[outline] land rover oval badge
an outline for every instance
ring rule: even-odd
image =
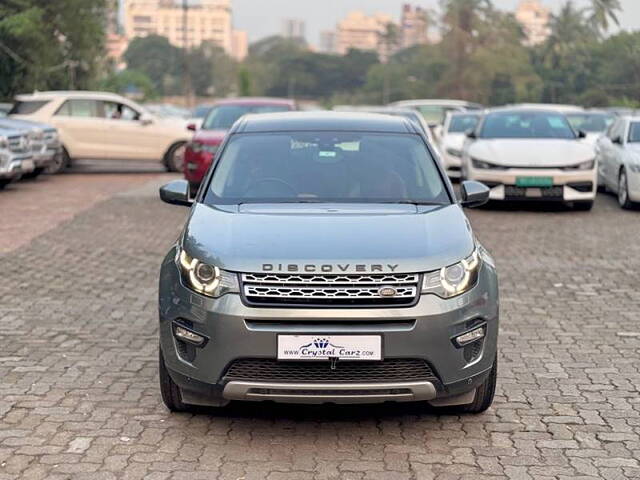
[[[382,297],[393,297],[397,295],[397,291],[394,287],[388,286],[382,286],[378,291],[379,296]]]

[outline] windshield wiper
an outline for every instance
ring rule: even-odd
[[[383,202],[376,202],[374,203],[391,204],[402,204],[406,205],[425,206],[443,206],[448,205],[447,203],[439,202],[420,201],[408,200],[399,200],[401,201]]]

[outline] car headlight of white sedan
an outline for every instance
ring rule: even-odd
[[[573,170],[586,171],[591,170],[595,168],[596,160],[595,158],[590,160],[582,162],[576,165],[573,165],[568,167],[564,167],[563,170]]]

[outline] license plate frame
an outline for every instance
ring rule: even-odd
[[[550,188],[554,186],[554,178],[550,176],[517,176],[516,179],[516,186],[524,188]]]
[[[277,360],[282,361],[324,361],[334,359],[345,361],[383,361],[383,344],[381,335],[326,335],[322,334],[314,335],[288,335],[282,334],[277,336]]]

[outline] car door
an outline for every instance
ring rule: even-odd
[[[619,176],[621,168],[624,164],[625,151],[628,138],[628,128],[629,122],[625,119],[620,119],[619,125],[614,137],[612,139],[612,150],[609,174],[610,183],[617,188],[619,180]]]
[[[61,140],[71,157],[78,158],[105,158],[106,146],[109,141],[105,123],[99,112],[99,106],[97,101],[89,98],[73,98],[64,101],[52,117],[51,122],[60,132]]]
[[[602,137],[599,143],[600,151],[600,175],[606,186],[611,189],[615,189],[617,186],[617,179],[613,180],[612,173],[614,170],[614,157],[615,153],[613,139],[617,138],[620,134],[620,126],[622,123],[622,119],[617,119],[611,126],[606,135]]]
[[[102,106],[106,121],[109,126],[111,141],[109,149],[109,154],[112,158],[145,161],[160,161],[167,147],[167,136],[157,125],[157,120],[144,113],[142,109],[131,103],[112,101],[104,101]]]

